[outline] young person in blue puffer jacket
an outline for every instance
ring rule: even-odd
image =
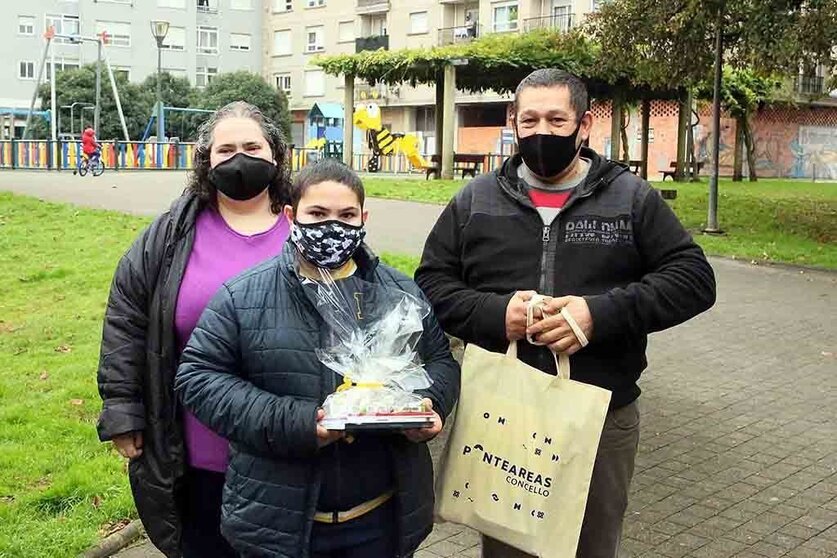
[[[320,279],[319,268],[328,268],[340,287],[351,288],[351,281],[365,281],[394,287],[426,301],[414,281],[379,262],[364,243],[364,190],[358,175],[340,163],[330,160],[305,168],[295,180],[286,216],[293,223],[291,237],[282,254],[224,284],[204,312],[183,355],[174,386],[182,404],[201,421],[231,442],[231,457],[223,496],[222,533],[243,557],[308,558],[393,558],[410,556],[433,528],[433,469],[426,442],[439,433],[459,394],[459,367],[451,354],[447,339],[432,313],[424,321],[424,330],[417,351],[434,384],[421,394],[436,413],[433,427],[387,434],[364,434],[349,438],[321,426],[323,401],[342,381],[319,361],[315,351],[324,345],[327,329],[316,308],[316,295],[302,284]]]

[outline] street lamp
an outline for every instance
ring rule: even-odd
[[[163,42],[169,30],[169,21],[155,20],[151,22],[151,30],[157,44],[158,52],[157,79],[156,95],[157,99],[157,142],[159,143],[164,135],[164,122],[161,80],[161,61]]]

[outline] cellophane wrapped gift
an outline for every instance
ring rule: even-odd
[[[307,283],[315,292],[317,308],[325,323],[327,344],[316,351],[318,358],[327,367],[342,376],[342,382],[323,404],[325,418],[322,423],[326,428],[334,430],[385,430],[426,427],[432,425],[433,413],[424,407],[421,396],[415,392],[429,388],[433,381],[426,371],[416,349],[424,330],[423,321],[431,310],[425,302],[403,291],[353,277],[336,281],[327,270],[320,270],[320,281]]]

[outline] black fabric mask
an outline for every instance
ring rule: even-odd
[[[278,174],[278,168],[273,162],[260,158],[247,155],[243,153],[239,153],[229,159],[220,163],[210,170],[208,177],[210,182],[219,191],[233,200],[242,201],[250,200],[265,190]]]
[[[568,168],[579,152],[581,147],[576,145],[576,141],[580,128],[580,123],[570,136],[564,136],[549,134],[535,134],[525,137],[518,137],[518,147],[524,162],[529,169],[538,176],[544,178],[550,178],[560,175]]]
[[[315,266],[328,269],[338,269],[348,262],[363,242],[366,232],[363,225],[357,226],[350,225],[338,220],[331,220],[312,224],[302,224],[295,221],[291,231],[290,238],[303,258]]]

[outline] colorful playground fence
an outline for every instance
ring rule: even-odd
[[[195,143],[170,143],[113,141],[102,143],[102,161],[108,170],[189,170],[193,168]],[[62,140],[0,140],[0,169],[74,170],[78,166],[82,150],[81,142]],[[423,169],[413,169],[404,156],[400,154],[380,157],[379,172],[398,174],[423,173]],[[290,164],[293,173],[327,155],[322,150],[291,146]],[[479,172],[490,172],[500,167],[506,156],[501,154],[487,153]],[[358,153],[353,156],[353,168],[359,171],[366,170],[371,154]]]

